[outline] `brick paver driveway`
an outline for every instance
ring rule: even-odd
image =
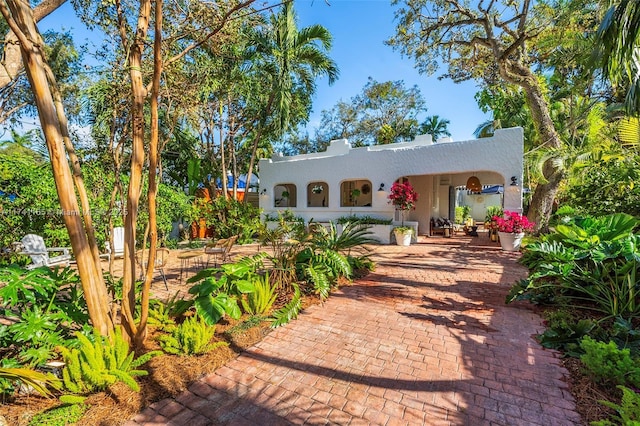
[[[541,319],[524,304],[504,305],[505,296],[512,283],[525,275],[525,270],[516,263],[517,255],[499,251],[496,247],[476,246],[481,237],[432,240],[406,248],[383,246],[376,248],[377,270],[367,277],[334,293],[325,304],[310,307],[295,321],[270,333],[264,340],[225,366],[195,383],[175,400],[160,401],[136,416],[129,424],[214,425],[346,424],[403,425],[568,425],[581,424],[563,377],[567,374],[559,362],[557,353],[541,348],[531,336],[542,330]]]

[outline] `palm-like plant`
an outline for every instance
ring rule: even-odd
[[[431,134],[433,141],[437,141],[439,139],[443,136],[452,136],[448,129],[448,125],[450,124],[450,121],[446,119],[441,119],[437,114],[432,116],[428,116],[423,123],[419,126],[419,134]]]
[[[620,85],[627,85],[627,93],[625,99],[625,106],[629,115],[637,115],[640,111],[640,62],[638,58],[640,54],[640,3],[636,0],[618,0],[613,2],[604,17],[597,34],[595,43],[596,49],[594,53],[600,66],[608,75],[613,84]]]
[[[251,57],[253,70],[260,75],[268,87],[255,132],[252,136],[253,144],[247,176],[251,176],[258,148],[263,134],[269,125],[277,135],[282,134],[290,125],[293,112],[308,114],[308,109],[300,105],[310,105],[310,99],[315,91],[315,79],[326,74],[330,85],[336,80],[338,75],[337,64],[325,53],[331,48],[332,38],[328,30],[320,25],[314,25],[298,30],[292,2],[285,2],[279,13],[271,17],[270,25],[265,29],[258,29],[252,34],[249,52]]]

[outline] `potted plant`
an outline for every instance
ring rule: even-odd
[[[497,224],[498,233],[502,249],[506,251],[517,251],[525,234],[525,232],[530,232],[535,223],[529,221],[527,217],[515,212],[504,211],[504,217],[494,216],[493,219]]]
[[[494,242],[498,240],[497,231],[497,223],[494,219],[495,217],[499,217],[503,216],[503,210],[501,206],[488,206],[486,210],[485,223],[484,225],[486,230],[488,230],[489,236],[491,241]]]
[[[357,204],[357,200],[361,193],[360,189],[353,189],[351,192],[351,196],[353,200],[353,205],[356,206]]]
[[[409,182],[395,182],[392,186],[388,197],[391,203],[401,214],[401,226],[394,228],[394,232],[396,239],[396,243],[399,245],[410,245],[413,229],[410,227],[404,226],[404,216],[406,211],[415,209],[415,205],[418,199],[418,195]]]
[[[322,193],[324,188],[323,187],[322,185],[315,185],[314,187],[313,185],[312,191],[314,194],[318,194]]]

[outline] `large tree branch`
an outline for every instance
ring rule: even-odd
[[[14,79],[19,75],[23,68],[22,57],[19,44],[20,43],[13,29],[5,36],[4,43],[4,49],[2,61],[0,65],[0,88],[4,88]],[[34,22],[38,22],[42,19],[47,16],[67,1],[65,0],[45,0],[33,9]]]
[[[248,0],[239,3],[225,12],[219,24],[202,38],[199,40],[194,42],[188,46],[181,52],[170,58],[165,61],[165,67],[182,58],[192,50],[204,44],[220,31],[226,24],[232,15],[236,12],[252,4],[256,0]]]

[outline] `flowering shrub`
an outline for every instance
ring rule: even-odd
[[[502,232],[511,233],[520,233],[527,232],[532,230],[535,224],[534,222],[530,222],[527,217],[515,212],[504,211],[504,217],[493,216],[493,220],[497,222],[498,231]]]
[[[409,182],[402,183],[400,182],[395,182],[392,186],[388,198],[390,199],[390,203],[394,205],[397,210],[401,210],[402,224],[404,224],[404,212],[406,211],[415,209],[415,205],[418,199],[418,195]]]
[[[403,211],[415,209],[415,204],[418,199],[418,195],[413,188],[408,182],[405,183],[395,182],[392,186],[388,197],[397,210],[403,210]]]

